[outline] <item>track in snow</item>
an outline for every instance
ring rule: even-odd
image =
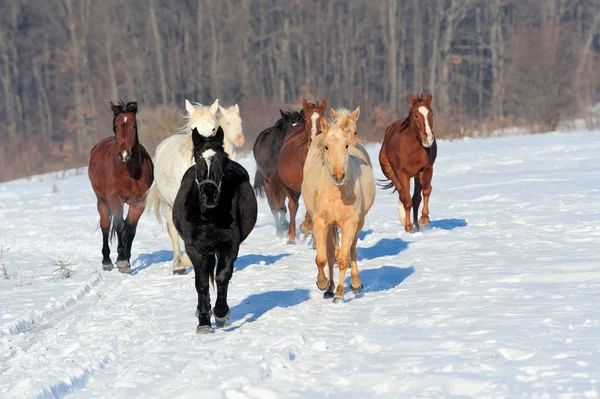
[[[359,241],[359,266],[365,290],[358,298],[348,292],[345,305],[335,306],[315,287],[314,252],[305,244],[290,246],[276,237],[266,202],[260,201],[258,226],[242,247],[230,288],[231,327],[209,336],[196,335],[194,314],[196,298],[192,275],[171,277],[171,250],[168,235],[149,212],[141,220],[133,250],[132,276],[104,272],[96,285],[74,298],[99,270],[101,240],[93,196],[86,175],[55,180],[48,176],[0,185],[0,243],[11,248],[3,257],[10,267],[18,267],[24,280],[0,280],[0,397],[62,397],[71,392],[75,397],[217,397],[242,398],[299,397],[439,397],[444,396],[597,397],[600,365],[599,327],[600,275],[600,135],[578,133],[439,143],[431,203],[432,228],[412,235],[404,233],[397,216],[397,196],[380,190]],[[71,254],[76,272],[72,280],[50,280],[53,256]],[[378,146],[370,147],[377,177],[383,177],[376,163]],[[9,328],[29,320],[22,332]],[[242,161],[253,176],[253,160]],[[37,319],[29,313],[34,310],[46,316]]]

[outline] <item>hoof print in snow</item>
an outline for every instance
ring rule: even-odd
[[[197,334],[209,334],[214,333],[212,326],[206,325],[199,326],[201,325],[199,325],[196,330]]]
[[[360,287],[358,287],[356,288],[351,285],[350,286],[351,289],[354,294],[359,294],[362,290],[364,287],[362,283],[361,283]]]

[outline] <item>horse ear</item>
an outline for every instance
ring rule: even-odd
[[[194,127],[192,131],[192,136],[193,146],[196,147],[200,147],[203,143],[203,138],[199,133],[197,129],[197,128]]]
[[[111,102],[110,101],[111,107],[111,109],[114,115],[116,115],[118,113],[119,109],[119,107]]]
[[[326,119],[326,118],[322,117],[320,121],[321,129],[322,133],[326,135],[328,133],[329,129],[329,125]]]
[[[285,119],[286,117],[287,119],[287,114],[281,109],[280,108],[280,113],[281,117]]]
[[[218,99],[216,99],[214,103],[211,105],[209,109],[212,114],[216,114],[219,107]]]
[[[408,99],[411,105],[413,105],[417,102],[416,101],[411,94],[410,92],[408,95]]]
[[[224,142],[224,132],[221,126],[219,126],[215,135],[215,140],[216,140],[221,144],[225,143]]]
[[[303,108],[307,108],[308,106],[308,100],[307,102],[306,98],[303,97],[302,100],[302,104]]]
[[[330,112],[331,116],[334,121],[337,120],[339,114],[333,109],[335,108],[330,108]]]
[[[350,118],[355,122],[358,120],[360,113],[360,106],[356,106],[358,107],[350,114]]]
[[[128,103],[128,108],[132,111],[130,112],[134,113],[134,114],[138,112],[138,106],[136,101],[135,101]]]
[[[189,115],[190,115],[194,112],[195,108],[194,107],[188,99],[185,99],[185,107],[188,114]]]
[[[239,115],[239,105],[237,104],[236,103],[233,107],[233,108]]]
[[[427,100],[428,104],[431,105],[432,98],[432,94],[430,90],[428,93]]]
[[[322,109],[325,109],[327,106],[327,97],[325,96],[322,101],[321,106]]]

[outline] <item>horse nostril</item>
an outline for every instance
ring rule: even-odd
[[[344,175],[343,173],[340,180],[344,180],[346,176],[345,172]]]

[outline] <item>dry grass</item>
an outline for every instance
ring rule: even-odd
[[[52,260],[53,265],[57,268],[53,272],[55,279],[67,279],[73,276],[73,263],[72,263],[69,255],[65,258],[56,258]]]

